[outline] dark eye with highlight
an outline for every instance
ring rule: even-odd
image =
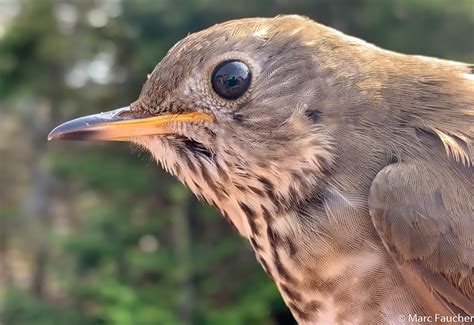
[[[250,86],[252,74],[248,66],[244,62],[236,60],[227,60],[217,65],[212,74],[211,79],[213,89],[222,98],[230,100],[234,100],[244,95]]]

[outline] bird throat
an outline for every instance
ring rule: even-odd
[[[335,246],[317,233],[316,216],[305,208],[323,204],[317,202],[318,192],[331,165],[332,155],[320,146],[303,142],[301,151],[281,163],[268,162],[264,165],[234,156],[228,156],[222,152],[210,156],[200,150],[194,150],[194,144],[180,144],[169,141],[143,141],[139,143],[149,149],[166,170],[175,175],[198,197],[218,209],[243,237],[247,238],[255,252],[258,260],[269,277],[276,283],[286,303],[300,322],[309,322],[316,317],[319,310],[323,308],[322,301],[330,303],[333,298],[322,293],[321,288],[328,288],[332,285],[320,277],[314,277],[324,265],[326,256],[336,261],[338,256],[333,250]],[[343,272],[343,268],[327,264],[339,273]],[[364,256],[370,259],[372,252],[364,252]],[[346,265],[352,265],[350,261]]]

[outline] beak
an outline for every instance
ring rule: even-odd
[[[129,106],[103,113],[83,117],[69,121],[60,125],[51,131],[48,136],[48,140],[95,140],[118,141],[127,141],[134,137],[175,133],[171,126],[171,122],[199,122],[212,121],[213,117],[205,113],[197,112],[178,114],[165,114],[157,116],[145,118],[136,118],[131,111]]]

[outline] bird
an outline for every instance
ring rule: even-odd
[[[474,66],[466,63],[389,51],[299,15],[282,15],[270,18],[245,18],[224,22],[187,36],[173,46],[149,76],[137,100],[126,107],[69,121],[55,128],[48,139],[129,141],[148,150],[164,169],[175,176],[199,198],[216,208],[250,244],[259,263],[277,287],[290,311],[300,324],[376,324],[472,322],[474,313],[474,219],[473,178]]]

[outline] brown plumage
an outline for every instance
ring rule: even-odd
[[[196,195],[217,208],[251,243],[262,266],[276,284],[289,308],[300,323],[335,323],[366,324],[399,323],[399,315],[431,316],[431,322],[441,321],[436,315],[474,315],[474,206],[473,161],[474,80],[473,67],[466,64],[418,56],[408,56],[384,50],[299,16],[282,16],[270,19],[258,18],[230,21],[189,36],[174,46],[152,73],[139,98],[131,107],[66,123],[52,132],[51,138],[74,139],[129,140],[148,149],[163,166],[188,186]]]

